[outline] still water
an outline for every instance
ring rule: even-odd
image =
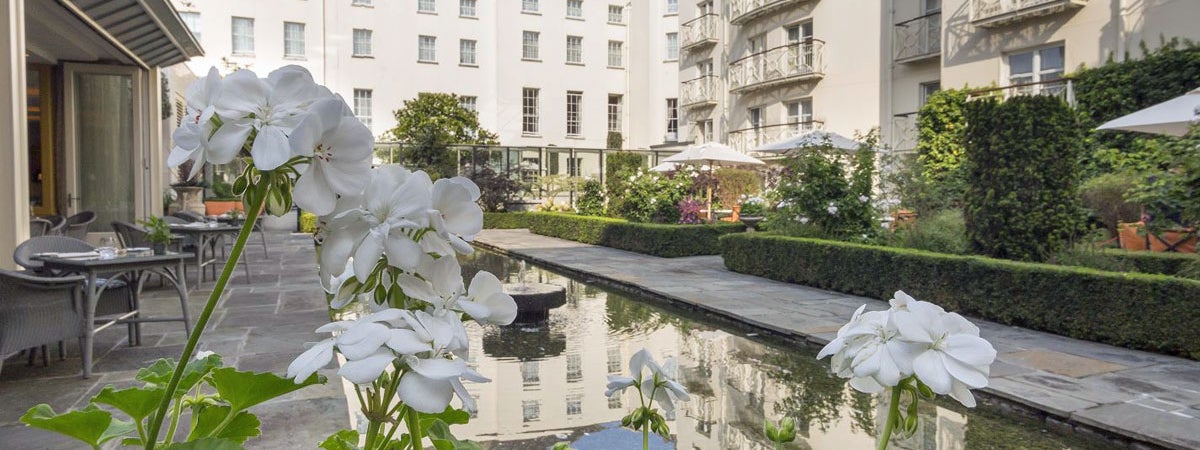
[[[626,373],[629,356],[645,346],[660,361],[673,356],[680,366],[680,381],[691,394],[691,401],[682,403],[669,425],[676,438],[671,443],[652,436],[652,449],[773,449],[762,431],[764,420],[777,420],[785,415],[798,419],[798,439],[786,449],[874,449],[874,429],[886,411],[875,397],[853,391],[840,379],[828,374],[828,361],[815,361],[816,347],[765,341],[749,332],[713,325],[681,310],[671,310],[564,275],[529,265],[519,276],[518,261],[488,252],[477,252],[463,260],[467,280],[478,270],[488,270],[507,282],[550,283],[567,288],[567,304],[550,311],[546,322],[511,327],[469,327],[472,352],[468,362],[493,383],[467,385],[480,408],[470,424],[455,427],[455,434],[495,449],[545,449],[563,440],[580,450],[640,449],[640,434],[619,428],[619,420],[638,404],[636,391],[628,390],[621,398],[605,398],[606,375]],[[922,403],[919,429],[911,439],[893,442],[892,449],[1104,449],[1108,445],[1046,431],[1040,424],[984,408],[969,411],[952,402]]]

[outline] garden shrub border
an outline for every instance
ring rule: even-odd
[[[677,257],[721,254],[719,238],[723,235],[746,231],[742,223],[724,223],[705,225],[685,225],[638,223],[621,219],[546,212],[524,213],[530,231],[536,234],[663,257]]]
[[[518,229],[529,228],[527,213],[521,212],[483,212],[483,229]]]
[[[1122,268],[1119,272],[1133,272],[1145,274],[1156,274],[1200,280],[1200,256],[1193,254],[1120,250],[1122,249],[1106,249],[1097,252],[1095,256]],[[1076,264],[1080,267],[1086,267],[1086,264]],[[1094,267],[1105,271],[1106,267]]]
[[[1200,281],[1160,275],[1108,272],[1093,269],[1021,262],[974,256],[963,256],[841,242],[763,234],[739,234],[720,237],[726,267],[737,272],[880,299],[889,299],[896,290],[903,290],[917,298],[936,303],[951,311],[1006,324],[1124,347],[1200,359]]]

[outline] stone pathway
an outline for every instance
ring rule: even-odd
[[[973,319],[999,352],[986,392],[1050,414],[1049,420],[1065,428],[1080,424],[1162,447],[1177,449],[1200,449],[1200,362],[1121,348]],[[866,303],[870,310],[887,309],[886,302],[735,273],[726,269],[720,256],[709,256],[667,259],[532,234],[525,230],[485,230],[475,241],[481,246],[594,278],[599,278],[749,323],[782,334],[800,337],[821,345],[827,343],[860,305]],[[1147,448],[1138,442],[1133,448]]]
[[[313,246],[309,236],[267,232],[269,258],[264,256],[261,246],[251,245],[246,249],[251,265],[251,282],[247,284],[243,267],[238,267],[201,341],[201,348],[221,354],[226,364],[244,370],[284,373],[289,363],[303,350],[302,343],[318,340],[312,330],[328,321],[327,305],[317,281]],[[141,384],[133,380],[137,370],[162,357],[178,358],[186,339],[180,322],[143,324],[143,346],[129,347],[123,325],[97,334],[93,378],[81,380],[78,344],[67,342],[68,359],[59,362],[55,351],[48,367],[26,365],[23,357],[7,359],[0,375],[0,449],[68,449],[84,447],[79,441],[24,426],[17,421],[26,410],[37,403],[49,403],[56,411],[81,407],[106,384],[121,388]],[[248,448],[275,449],[313,448],[328,435],[349,425],[346,397],[334,368],[321,371],[331,380],[328,384],[309,387],[251,409],[263,421],[263,437],[247,441]],[[157,280],[152,277],[142,298],[148,315],[178,315],[178,301],[172,288],[159,289]],[[197,317],[212,289],[211,279],[189,293],[191,317]],[[250,243],[260,242],[255,235]]]

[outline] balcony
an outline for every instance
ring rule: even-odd
[[[819,79],[823,76],[823,64],[822,59],[823,41],[812,39],[804,42],[789,44],[746,56],[730,63],[729,72],[729,84],[730,92],[744,92],[796,82]]]
[[[1073,81],[1065,78],[1051,80],[1025,83],[973,91],[968,94],[968,101],[984,98],[997,97],[1006,99],[1014,96],[1027,95],[1041,95],[1054,96],[1062,99],[1069,105],[1074,107],[1076,103],[1073,87]]]
[[[774,12],[792,5],[804,2],[805,0],[732,0],[729,5],[729,20],[731,24],[740,25],[754,19]]]
[[[752,127],[729,131],[727,138],[727,145],[741,152],[747,153],[760,146],[799,136],[822,127],[824,122],[810,120],[803,122],[798,122]]]
[[[719,17],[715,14],[710,13],[698,17],[680,25],[682,35],[681,50],[686,51],[702,49],[718,42]]]
[[[936,12],[898,23],[894,27],[894,50],[896,63],[904,63],[915,62],[937,57],[941,52],[941,12]]]
[[[707,75],[683,82],[680,89],[680,103],[683,108],[697,108],[716,105],[720,89],[720,78],[713,75]]]
[[[1087,4],[1087,0],[971,0],[971,24],[980,27],[998,27],[1030,18],[1059,13],[1068,9],[1082,7]]]

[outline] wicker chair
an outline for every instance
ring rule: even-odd
[[[90,225],[96,220],[96,213],[93,211],[84,211],[66,218],[66,226],[63,232],[64,235],[81,240],[86,240]]]
[[[51,222],[51,227],[46,235],[62,235],[65,228],[67,224],[66,218],[56,215],[42,217],[47,221]]]
[[[189,222],[204,222],[206,219],[204,215],[190,211],[180,211],[173,214],[173,216],[178,218],[183,219]]]
[[[34,254],[49,252],[81,252],[92,251],[96,247],[77,239],[64,236],[44,236],[31,239],[20,244],[14,252],[13,260],[31,274],[47,278],[55,278],[67,275],[45,269],[42,262],[32,258]],[[113,274],[108,274],[97,282],[106,287],[97,303],[96,317],[128,312],[137,308],[136,297],[130,285],[124,281],[111,279]],[[139,342],[139,329],[136,323],[128,323],[128,329],[131,346]]]
[[[81,296],[79,290],[84,284],[84,277],[77,276],[50,278],[35,276],[19,272],[0,270],[0,371],[3,366],[3,359],[21,350],[41,348],[43,352],[43,362],[49,364],[45,355],[47,344],[58,342],[62,357],[62,341],[74,338],[82,338],[84,332],[81,326]]]
[[[50,221],[39,218],[32,218],[30,221],[30,236],[35,237],[48,235],[53,225]]]

